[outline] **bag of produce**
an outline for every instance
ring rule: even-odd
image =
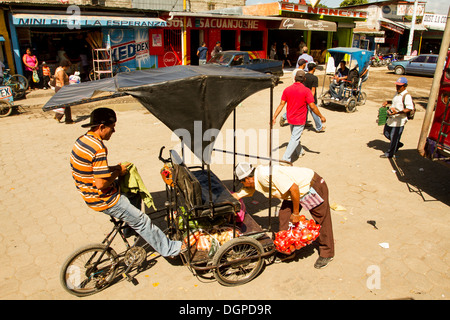
[[[276,233],[274,243],[277,251],[286,254],[290,254],[296,250],[298,250],[307,245],[311,244],[318,237],[321,226],[315,223],[314,219],[307,220],[305,216],[302,215],[298,223],[290,226],[289,230],[280,231]]]

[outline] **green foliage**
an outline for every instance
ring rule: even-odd
[[[355,5],[367,4],[368,2],[368,0],[345,0],[341,2],[340,7],[343,7]]]

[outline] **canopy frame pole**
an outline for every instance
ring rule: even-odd
[[[69,107],[77,105],[85,104],[89,103],[94,102],[120,97],[129,95],[128,93],[124,92],[118,92],[120,93],[115,93],[111,95],[107,96],[100,97],[94,98],[89,98],[88,101],[84,100],[79,101],[70,103],[63,104],[51,107],[45,108],[44,112],[45,111],[48,111],[57,109],[62,108]]]
[[[233,192],[235,192],[236,186],[236,176],[234,173],[234,171],[236,167],[236,108],[234,108],[233,111]]]
[[[231,154],[236,154],[236,156],[243,156],[249,158],[254,158],[262,160],[271,160],[269,157],[265,157],[243,153],[238,153],[236,152],[219,149],[213,148],[213,151]],[[282,163],[289,164],[287,165],[292,165],[292,162],[291,162],[284,160],[272,158],[272,160],[277,162]]]
[[[268,227],[269,233],[272,229],[271,217],[272,207],[272,141],[273,121],[272,122],[273,114],[273,97],[274,85],[272,85],[270,89],[270,117],[269,122],[270,120],[269,141],[269,202],[268,223]]]

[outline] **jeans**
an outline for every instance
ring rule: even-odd
[[[125,195],[121,194],[119,199],[116,205],[101,212],[120,220],[121,220],[128,224],[132,228],[159,253],[164,257],[178,255],[181,249],[181,242],[168,239],[166,235],[155,225],[151,221],[150,217],[131,204],[129,199]]]
[[[329,87],[331,96],[334,98],[342,99],[342,95],[344,88],[344,82],[343,82],[340,84],[336,84],[333,82],[332,82]],[[337,93],[336,91],[338,87],[339,89],[339,91]]]
[[[310,113],[314,121],[316,131],[318,131],[322,130],[322,122],[319,116],[314,113],[308,105],[309,114]]]
[[[323,130],[322,129],[323,125],[321,120],[319,116],[314,113],[308,105],[307,107],[308,109],[310,114],[312,115],[314,122],[316,130],[317,131]],[[286,120],[287,120],[287,116],[285,112],[282,116],[283,119]]]
[[[291,137],[285,152],[282,158],[282,160],[292,162],[292,157],[297,148],[300,144],[300,139],[305,126],[303,125],[290,125],[291,133]],[[303,149],[301,147],[299,154],[300,156],[303,152]]]
[[[404,145],[400,141],[400,139],[404,129],[404,126],[398,127],[393,127],[386,125],[385,126],[383,132],[384,136],[389,140],[390,140],[390,145],[388,151],[384,154],[387,156],[391,158],[393,157],[398,150],[400,148]]]

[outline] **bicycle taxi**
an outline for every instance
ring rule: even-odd
[[[350,61],[349,79],[345,81],[342,99],[338,100],[333,98],[329,90],[328,90],[323,93],[325,86],[325,79],[329,76],[328,69],[325,73],[321,96],[319,98],[322,102],[323,105],[327,106],[331,104],[331,103],[343,106],[345,107],[347,112],[356,112],[357,106],[364,105],[367,97],[366,93],[362,91],[362,83],[367,80],[368,73],[362,77],[362,75],[369,66],[371,58],[374,52],[362,49],[342,47],[338,47],[336,48],[327,49],[334,61],[334,68],[337,69],[341,61],[346,60]]]
[[[10,86],[0,86],[0,117],[4,117],[8,116],[12,113],[13,109],[13,104],[14,100],[13,96],[13,92]]]
[[[266,261],[270,263],[276,251],[271,228],[271,194],[269,198],[269,226],[265,230],[247,213],[239,222],[237,213],[242,213],[241,202],[236,200],[229,189],[211,170],[210,161],[215,140],[194,142],[194,131],[201,129],[201,137],[211,129],[220,130],[229,116],[233,113],[233,130],[236,129],[236,107],[246,98],[259,91],[271,88],[268,124],[273,116],[273,90],[276,80],[273,76],[243,69],[222,68],[215,66],[176,66],[165,68],[121,73],[111,78],[63,87],[43,108],[44,111],[127,95],[133,96],[158,119],[179,136],[183,147],[181,155],[170,149],[168,158],[164,158],[164,146],[160,149],[159,158],[163,163],[161,173],[167,196],[165,207],[155,211],[165,211],[167,226],[166,233],[170,239],[185,241],[189,249],[181,255],[183,262],[197,276],[214,278],[224,286],[240,285],[250,281],[258,275]],[[122,274],[130,281],[136,280],[128,273],[145,259],[146,253],[127,243],[122,231],[125,226],[119,221],[114,221],[115,227],[102,244],[88,246],[77,251],[67,260],[62,269],[61,280],[63,287],[72,294],[83,296],[95,293],[105,288],[113,281],[116,274],[120,256],[124,256],[126,266]],[[117,232],[121,235],[127,247],[123,254],[118,254],[109,246]],[[189,167],[183,160],[186,145],[200,161],[202,165]],[[73,267],[81,253],[90,252],[83,263]],[[180,128],[189,131],[191,140],[186,141],[184,136],[179,135]],[[236,167],[236,142],[234,142],[233,161]],[[272,150],[271,129],[268,150]],[[269,164],[274,160],[270,151]],[[73,277],[74,267],[79,273]],[[75,278],[77,283],[70,282]]]

